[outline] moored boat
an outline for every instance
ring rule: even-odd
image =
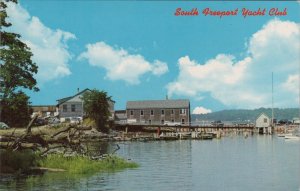
[[[199,134],[198,137],[198,139],[206,140],[210,140],[213,139],[213,135],[211,134]]]
[[[285,139],[296,140],[300,140],[300,135],[287,135],[286,134]]]
[[[162,140],[177,140],[178,138],[178,136],[172,135],[162,135],[164,136],[160,136],[159,139]]]
[[[190,139],[191,137],[191,133],[185,132],[180,132],[182,133],[178,133],[179,137],[179,139]]]
[[[281,133],[276,135],[279,137],[291,136],[293,134],[291,133]]]

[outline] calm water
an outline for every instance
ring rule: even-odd
[[[132,142],[120,143],[121,148],[118,152],[118,154],[128,159],[135,161],[140,164],[140,168],[116,172],[84,177],[65,177],[62,173],[56,174],[50,173],[46,175],[28,178],[22,178],[12,181],[11,178],[1,177],[0,190],[118,190],[127,191],[153,190],[157,191],[182,190],[195,190],[250,191],[256,190],[271,191],[300,191],[300,141],[286,141],[280,138],[268,136],[255,136],[244,139],[243,137],[223,138],[219,140],[205,141],[196,140],[144,142]]]

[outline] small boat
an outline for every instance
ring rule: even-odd
[[[300,140],[300,133],[299,126],[297,130],[296,128],[292,133],[289,134],[291,135],[285,135],[285,139],[294,140]]]
[[[296,140],[300,140],[300,135],[287,135],[286,134],[285,139]]]
[[[279,137],[291,136],[293,134],[291,133],[281,133],[276,135]]]
[[[168,134],[162,133],[159,137],[160,140],[175,140],[179,139],[179,136],[175,133],[166,133]]]
[[[181,132],[182,133],[178,133],[179,137],[179,139],[190,139],[191,137],[191,133],[187,133]]]
[[[212,133],[200,133],[199,135],[198,133],[197,139],[204,140],[210,140],[214,138]]]
[[[172,135],[163,135],[158,138],[161,140],[178,140],[178,136]]]

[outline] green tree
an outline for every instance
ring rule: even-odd
[[[84,103],[84,110],[87,116],[88,117],[94,120],[95,120],[97,126],[97,130],[103,132],[107,133],[109,129],[108,126],[108,121],[110,114],[109,107],[109,103],[111,100],[112,102],[111,97],[108,96],[106,92],[102,91],[100,91],[93,89],[95,90],[88,91],[84,94],[82,98]]]
[[[12,24],[6,21],[8,17],[6,10],[7,6],[7,2],[17,3],[17,0],[2,0],[0,3],[0,80],[1,86],[0,90],[1,102],[0,113],[1,121],[8,121],[7,116],[2,114],[2,112],[11,111],[15,109],[11,108],[5,108],[11,106],[12,99],[19,99],[20,95],[22,98],[25,94],[20,91],[19,93],[20,89],[28,89],[36,91],[40,90],[36,86],[37,83],[34,77],[38,70],[37,65],[31,60],[32,54],[29,47],[24,43],[20,39],[20,35],[7,30]],[[18,120],[19,115],[15,115],[14,119],[9,118],[9,120]],[[13,121],[9,121],[9,123],[13,124]]]
[[[3,107],[2,114],[3,121],[9,125],[9,126],[18,127],[22,127],[27,125],[30,120],[30,116],[32,112],[32,110],[30,106],[29,105],[29,97],[21,91],[20,91],[16,93],[12,93],[8,98],[4,99],[1,103]]]

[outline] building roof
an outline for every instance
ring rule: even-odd
[[[126,109],[137,109],[156,108],[188,108],[190,104],[188,99],[179,99],[177,100],[155,100],[137,101],[128,101],[126,105]]]
[[[256,118],[257,120],[260,116],[265,115],[266,117],[270,118],[269,115],[265,114],[267,113],[262,113]]]
[[[87,91],[91,91],[91,90],[87,88],[83,90],[72,96],[67,97],[63,98],[57,100],[58,104],[59,105],[73,98],[86,92]],[[115,103],[114,99],[113,101],[112,99],[111,102]]]
[[[58,105],[59,105],[77,96],[85,92],[86,91],[91,91],[87,88],[79,92],[73,96],[71,96],[63,98],[56,100],[58,101]]]
[[[126,115],[126,110],[115,110],[115,114],[124,114],[125,113]]]

